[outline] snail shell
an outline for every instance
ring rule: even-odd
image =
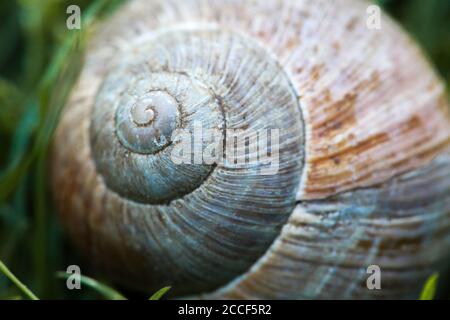
[[[128,2],[98,28],[90,40],[83,69],[58,126],[52,152],[52,177],[55,201],[63,224],[74,242],[97,271],[131,288],[148,291],[172,284],[174,295],[213,298],[416,298],[428,274],[438,269],[450,246],[450,118],[443,86],[414,43],[384,14],[381,32],[366,29],[366,2],[353,0],[320,1],[197,1],[137,0]],[[203,163],[175,164],[170,157],[179,144],[177,129],[193,130],[196,124],[223,132],[225,144],[235,141],[227,129],[257,130],[279,129],[279,166],[276,174],[261,175],[264,164]],[[368,265],[378,265],[382,273],[382,290],[369,290],[366,285]]]

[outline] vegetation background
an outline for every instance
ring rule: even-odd
[[[106,297],[94,290],[65,290],[65,281],[57,278],[54,274],[71,264],[83,264],[63,235],[53,212],[48,185],[48,169],[47,154],[52,134],[68,93],[82,63],[86,34],[97,21],[112,12],[123,0],[1,0],[0,5],[0,258],[13,272],[16,276],[41,298],[63,299],[67,298],[86,299]],[[416,38],[443,78],[450,84],[450,0],[379,0],[375,2],[383,7]],[[73,3],[81,7],[83,27],[81,31],[71,31],[66,28],[66,8]],[[0,272],[0,299],[15,299],[26,298],[16,286]],[[450,298],[449,290],[450,278],[440,277],[437,297]],[[127,297],[140,297],[126,291]]]

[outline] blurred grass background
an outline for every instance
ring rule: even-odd
[[[60,111],[82,63],[86,34],[98,20],[114,11],[123,0],[71,0],[1,0],[0,5],[0,217],[0,259],[41,298],[63,299],[68,298],[87,299],[99,297],[96,293],[86,290],[71,292],[64,289],[64,282],[55,278],[55,273],[71,264],[83,265],[62,234],[52,209],[48,187],[48,170],[47,153],[51,136],[57,122]],[[380,0],[374,1],[383,7],[415,37],[448,85],[450,81],[450,0]],[[79,4],[83,16],[81,32],[66,29],[66,8],[72,4]],[[0,273],[0,299],[19,298],[21,293]],[[441,296],[447,295],[441,289]]]

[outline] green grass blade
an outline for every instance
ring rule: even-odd
[[[83,15],[82,21],[84,21],[83,30],[76,30],[72,31],[58,49],[48,67],[42,72],[44,73],[37,86],[37,92],[30,95],[27,100],[35,101],[38,98],[39,106],[39,115],[40,119],[35,138],[32,144],[31,150],[25,155],[11,168],[6,172],[0,173],[0,201],[6,200],[15,189],[21,180],[38,156],[42,148],[47,148],[53,132],[55,128],[61,111],[71,87],[74,82],[81,67],[80,59],[83,55],[86,33],[95,22],[97,17],[104,11],[108,12],[115,6],[117,7],[122,1],[99,0],[91,5]],[[65,84],[63,88],[54,88],[62,83]],[[73,70],[64,70],[65,67]],[[50,97],[53,92],[54,96]],[[66,71],[66,75],[62,72]]]
[[[150,300],[160,300],[162,296],[166,294],[171,288],[170,285],[159,290],[152,295],[149,299]]]
[[[420,300],[433,300],[434,297],[436,292],[438,277],[439,279],[439,273],[435,273],[429,277],[425,284],[420,296]]]
[[[91,288],[99,293],[105,298],[111,300],[128,300],[124,296],[114,289],[92,278],[85,276],[80,275],[80,280],[81,284]],[[57,278],[67,279],[73,275],[62,271],[56,273]]]
[[[15,284],[20,291],[30,299],[33,300],[39,300],[39,298],[25,285],[9,270],[4,263],[0,260],[0,272],[1,272]]]
[[[22,297],[18,295],[14,295],[16,296],[9,296],[3,299],[6,300],[22,300]]]

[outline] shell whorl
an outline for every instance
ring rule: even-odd
[[[132,42],[129,48],[120,53],[114,67],[108,72],[95,100],[91,115],[90,130],[90,148],[99,174],[108,189],[117,195],[126,216],[133,220],[127,224],[142,225],[146,228],[123,226],[126,233],[139,233],[142,244],[153,256],[148,263],[158,260],[159,267],[151,267],[156,279],[165,278],[172,282],[179,282],[180,292],[192,293],[215,288],[243,272],[266,251],[293,210],[301,173],[303,154],[303,124],[298,98],[287,76],[274,58],[259,44],[238,33],[210,27],[167,30]],[[222,134],[219,143],[221,151],[245,133],[249,138],[261,139],[239,144],[232,150],[237,156],[230,161],[210,163],[199,162],[177,163],[172,158],[182,139],[177,136],[177,132],[192,132],[200,125],[201,130],[218,129]],[[277,163],[250,162],[238,157],[249,157],[258,152],[254,143],[262,140],[271,129],[279,130],[279,142],[273,141],[270,152],[278,152]],[[205,145],[197,146],[194,140],[192,152],[193,158],[204,153]],[[275,172],[264,175],[264,166],[276,165]],[[219,276],[213,272],[220,265],[223,270]],[[164,229],[163,238],[152,238]],[[182,230],[179,220],[188,222]],[[247,152],[238,148],[254,148]],[[242,130],[235,136],[233,129]],[[146,112],[151,109],[151,121]]]
[[[425,279],[437,266],[450,247],[450,117],[442,85],[415,46],[388,17],[383,16],[383,29],[379,32],[366,30],[365,18],[366,2],[354,0],[206,1],[133,0],[99,28],[91,40],[84,67],[57,129],[52,159],[55,202],[67,232],[96,270],[127,286],[148,292],[170,284],[176,296],[199,294],[208,298],[337,298],[416,297]],[[279,128],[279,165],[276,174],[262,175],[263,163],[238,165],[225,162],[174,163],[172,156],[180,144],[180,131],[194,131],[198,123],[204,129],[217,128],[223,135],[222,145],[235,142],[229,128],[253,132]],[[377,263],[384,273],[383,291],[372,291],[365,286],[366,266]],[[192,148],[206,149],[208,144],[192,142]]]
[[[275,209],[281,215],[290,211],[294,203],[292,192],[299,183],[298,174],[301,170],[303,125],[297,97],[285,73],[265,49],[243,36],[233,32],[204,27],[205,28],[167,30],[151,37],[144,37],[131,43],[130,48],[119,55],[116,67],[109,71],[97,96],[91,119],[91,149],[99,171],[108,187],[122,196],[141,203],[165,204],[182,197],[201,187],[207,178],[224,182],[217,185],[217,190],[226,189],[231,176],[241,177],[241,181],[249,184],[241,192],[251,189],[254,194],[267,195],[269,201],[290,203],[288,211]],[[186,163],[177,163],[173,161],[174,152],[184,137],[177,137],[177,130],[185,129],[193,133],[196,125],[203,131],[211,129],[220,130],[222,139],[212,142],[218,144],[221,152],[235,138],[226,136],[226,129],[239,129],[257,136],[258,130],[282,129],[280,141],[282,167],[276,169],[279,174],[261,179],[262,163],[245,165],[245,159],[234,159],[243,162],[243,166],[234,166],[231,162],[216,168],[216,163],[208,163],[202,156],[206,148],[207,137],[199,142],[193,141],[192,156],[196,158]],[[145,111],[150,108],[152,121],[148,121]],[[241,150],[235,150],[236,154],[253,156]],[[281,192],[273,186],[285,188],[290,191]],[[143,123],[136,123],[136,117],[144,118]],[[139,115],[135,108],[145,108]],[[288,161],[288,153],[294,160]]]

